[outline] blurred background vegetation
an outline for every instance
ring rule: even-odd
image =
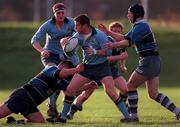
[[[16,23],[12,23],[0,22],[0,53],[1,58],[0,67],[0,89],[12,89],[22,85],[36,75],[43,67],[40,60],[40,54],[32,48],[31,43],[30,45],[31,38],[41,23],[32,24],[27,22]],[[179,26],[168,28],[170,27],[160,27],[156,21],[151,20],[150,23],[155,34],[156,38],[159,48],[161,57],[163,62],[162,69],[160,76],[160,86],[179,86],[180,64],[179,56],[180,54],[180,28]],[[125,76],[127,80],[130,74],[136,66],[138,61],[138,57],[135,52],[133,47],[128,49],[129,55],[127,62],[128,71]],[[125,28],[125,34],[130,27],[130,24],[126,20],[122,20]],[[106,21],[100,21],[108,25],[111,20],[110,20]],[[94,26],[96,26],[95,22],[93,20]]]

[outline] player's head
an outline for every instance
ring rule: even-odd
[[[122,33],[123,29],[123,25],[119,22],[115,21],[117,22],[112,22],[109,26],[109,30],[114,32],[117,33]]]
[[[65,9],[66,9],[64,4],[62,3],[57,3],[55,4],[54,4],[52,8],[55,19],[57,21],[63,22],[65,17]]]
[[[74,18],[75,22],[75,29],[78,33],[83,34],[83,33],[85,29],[90,27],[90,21],[89,17],[85,14],[81,14],[83,15],[79,15]]]
[[[63,60],[65,61],[61,61],[58,66],[59,69],[68,68],[73,68],[74,66],[72,62],[68,60]]]
[[[144,16],[144,9],[142,5],[138,4],[134,4],[133,6],[132,4],[128,10],[128,18],[130,22],[135,23],[138,18],[143,18]]]

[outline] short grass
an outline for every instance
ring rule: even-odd
[[[127,124],[123,124],[119,122],[119,119],[123,117],[122,116],[120,112],[118,111],[116,107],[111,101],[105,94],[103,90],[101,89],[96,90],[95,92],[84,105],[84,108],[82,112],[78,112],[75,117],[72,121],[68,121],[67,124],[60,125],[58,124],[36,124],[22,125],[20,126],[41,127],[57,127],[61,126],[66,127],[140,127],[138,126],[145,127],[180,127],[180,121],[176,121],[175,118],[174,114],[168,111],[164,108],[155,102],[148,98],[145,88],[144,89],[143,87],[139,89],[139,111],[140,121],[139,123]],[[169,96],[173,102],[175,102],[177,106],[180,106],[180,101],[179,97],[180,97],[179,87],[169,88],[164,88],[166,87],[160,89],[160,91]],[[0,90],[0,102],[2,102],[7,98],[10,93],[10,90],[3,90],[5,91]],[[45,103],[41,104],[39,108],[43,113],[45,116],[47,111],[46,107]],[[0,127],[6,127],[5,121],[6,119],[5,118],[0,120]],[[61,101],[62,96],[58,98],[58,104],[59,110],[61,109],[62,99]],[[22,116],[18,115],[13,115],[18,119],[22,118]],[[18,125],[11,125],[11,127],[15,127]]]

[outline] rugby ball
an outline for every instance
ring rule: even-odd
[[[72,37],[68,39],[66,44],[65,44],[63,48],[66,53],[68,53],[74,51],[75,51],[76,47],[77,49],[78,43],[78,38],[74,37]]]

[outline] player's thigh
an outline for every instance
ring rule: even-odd
[[[81,105],[92,95],[93,91],[91,88],[90,90],[86,90],[81,93],[75,100],[75,103],[80,106]]]
[[[115,80],[114,78],[115,87],[121,91],[122,93],[126,93],[127,89],[127,83],[125,79],[121,76],[117,77]]]
[[[104,77],[101,81],[101,82],[103,85],[104,89],[107,94],[114,102],[117,101],[117,100],[119,97],[117,93],[116,92],[116,91],[113,78],[111,77],[113,76],[108,76]]]
[[[37,123],[44,123],[45,121],[45,120],[42,114],[40,113],[42,112],[33,112],[35,113],[31,113],[27,116],[26,117],[30,122]]]
[[[11,114],[12,113],[9,108],[8,108],[6,104],[2,104],[0,107],[0,118],[3,118]]]
[[[131,91],[137,89],[137,87],[138,87],[144,83],[147,79],[147,78],[141,75],[135,71],[131,74],[131,75],[128,81],[127,85],[128,91]]]
[[[112,77],[113,76],[108,76],[104,77],[101,81],[101,82],[103,85],[105,89],[115,89],[114,81]]]
[[[70,83],[67,88],[66,93],[67,94],[71,93],[74,94],[75,94],[75,92],[79,90],[84,84],[90,81],[89,79],[84,77],[79,74],[75,74],[70,82]]]
[[[146,82],[146,87],[150,98],[155,99],[157,97],[158,93],[159,79],[159,77],[153,77],[155,78],[148,79]]]

